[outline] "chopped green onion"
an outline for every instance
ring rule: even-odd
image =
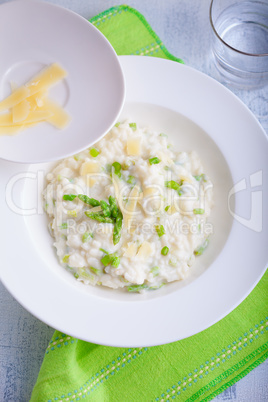
[[[207,182],[207,178],[205,174],[200,174],[202,175],[195,175],[193,176],[197,181],[204,180],[202,181]]]
[[[121,164],[123,165],[121,165],[123,170],[128,170],[128,169],[131,165],[129,161],[126,161]]]
[[[156,225],[155,228],[158,235],[160,237],[162,236],[166,233],[164,228],[163,225]]]
[[[168,135],[164,133],[160,133],[159,136],[164,137],[168,137]]]
[[[79,277],[78,273],[74,273],[74,276],[77,280]]]
[[[144,284],[140,285],[136,285],[128,286],[127,288],[128,292],[139,292],[139,291],[144,289],[148,289],[148,285]]]
[[[136,131],[137,128],[136,123],[129,123],[129,127],[132,128],[133,131]]]
[[[95,148],[91,148],[89,152],[92,157],[97,157],[100,153],[98,149]]]
[[[136,180],[135,182],[135,177],[131,175],[129,175],[127,181],[127,183],[131,184],[135,184]]]
[[[149,290],[157,290],[161,288],[163,285],[164,287],[164,283],[162,283],[162,284],[149,287]]]
[[[120,262],[120,258],[114,253],[112,254],[106,254],[101,260],[102,264],[105,266],[111,265],[113,267],[117,268],[119,266]]]
[[[88,196],[82,194],[78,194],[78,198],[85,203],[94,207],[96,206],[100,206],[100,202],[93,198],[89,198]]]
[[[121,170],[122,168],[120,163],[119,162],[115,162],[111,165],[114,167],[114,172],[120,179],[121,175]]]
[[[93,267],[90,267],[90,269],[93,273],[97,275],[101,275],[101,270]]]
[[[194,251],[194,254],[197,256],[202,255],[204,251],[207,247],[209,243],[209,241],[210,240],[206,239],[202,246],[201,246]]]
[[[169,209],[171,207],[169,206],[171,205],[167,205],[165,208],[166,213]]]
[[[174,266],[172,267],[176,267],[177,266],[177,262],[176,258],[172,257],[171,257],[169,261],[169,265]]]
[[[200,181],[202,179],[202,175],[196,175],[192,176],[194,177],[196,181]]]
[[[118,121],[115,125],[115,127],[119,127],[121,123],[119,122]]]
[[[60,228],[63,229],[67,229],[68,227],[68,226],[67,222],[65,222],[61,224]]]
[[[107,266],[111,263],[112,259],[110,255],[111,254],[106,254],[101,260],[102,264],[105,266]]]
[[[158,275],[159,275],[159,268],[160,267],[156,266],[151,269],[151,273],[152,273],[154,277]]]
[[[79,276],[83,276],[82,277],[87,279],[91,281],[91,283],[94,279],[94,276],[90,273],[86,271],[85,267],[81,267],[83,268],[78,268],[78,270]]]
[[[110,164],[106,164],[106,167],[105,168],[108,173],[110,173],[112,168],[112,165]]]
[[[68,210],[67,213],[67,215],[73,217],[77,217],[77,210]]]
[[[64,263],[67,263],[69,259],[70,256],[69,255],[65,255],[62,259],[63,264]]]
[[[161,253],[164,257],[165,256],[168,254],[169,250],[170,249],[166,246],[164,246],[161,251]]]
[[[157,164],[158,164],[162,161],[157,157],[152,157],[154,158],[150,158],[149,161],[150,165]]]
[[[194,214],[204,214],[205,210],[204,212],[204,209],[200,208],[197,208],[193,210]]]
[[[111,264],[111,266],[117,268],[119,266],[120,262],[120,258],[117,256],[115,256],[112,261]]]
[[[181,195],[182,193],[181,188],[181,184],[178,183],[173,180],[169,181],[165,181],[165,186],[168,188],[170,188],[176,191],[177,191],[178,195]]]
[[[79,154],[78,155],[74,155],[74,159],[77,161],[81,160],[82,158]]]
[[[91,237],[92,238],[93,237],[92,233],[88,232],[85,232],[82,237],[82,242],[85,243],[89,241]]]
[[[106,254],[108,254],[108,251],[104,250],[106,249],[100,248],[100,252],[101,251]]]
[[[135,161],[131,160],[126,160],[126,161],[122,163],[122,168],[123,170],[127,170],[129,169],[131,165],[135,165]]]

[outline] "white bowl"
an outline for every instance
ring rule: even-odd
[[[106,133],[114,124],[122,108],[124,100],[124,78],[116,53],[102,33],[84,18],[64,8],[40,1],[23,0],[6,3],[0,6],[0,37],[9,39],[0,41],[0,52],[1,56],[0,71],[0,100],[10,94],[10,82],[14,80],[19,86],[25,83],[43,68],[48,65],[56,62],[60,63],[69,75],[49,91],[49,97],[59,102],[66,110],[71,117],[71,124],[63,130],[59,130],[46,123],[41,123],[13,136],[0,136],[0,158],[11,161],[23,163],[34,163],[45,162],[59,159],[80,151],[95,142]]]
[[[129,117],[141,124],[151,125],[155,129],[169,134],[177,150],[196,150],[204,164],[205,170],[213,181],[215,206],[211,216],[214,232],[205,255],[198,257],[187,280],[167,285],[161,289],[143,294],[131,294],[121,291],[83,285],[60,266],[52,248],[53,241],[47,230],[47,218],[39,203],[44,173],[51,168],[51,164],[31,165],[25,170],[25,166],[1,161],[0,166],[0,182],[2,192],[6,191],[7,204],[1,201],[3,245],[1,267],[1,275],[3,283],[18,301],[33,314],[56,329],[87,341],[113,346],[147,346],[167,343],[187,337],[203,330],[221,319],[239,304],[250,292],[262,276],[267,264],[267,210],[263,210],[256,192],[260,191],[264,200],[268,192],[267,167],[267,140],[264,132],[253,115],[231,92],[209,77],[184,65],[161,59],[133,56],[121,56],[120,60],[126,79],[126,103],[120,118]],[[21,206],[23,215],[19,215]]]

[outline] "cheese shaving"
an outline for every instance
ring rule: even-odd
[[[6,98],[0,102],[0,111],[8,111],[5,113],[0,115],[0,127],[1,125],[0,135],[13,135],[33,125],[32,123],[38,123],[46,121],[58,129],[64,129],[70,122],[70,117],[64,109],[55,102],[47,98],[47,93],[48,89],[64,78],[68,74],[57,62],[44,69],[23,86],[19,87],[13,81],[11,84],[11,94]]]

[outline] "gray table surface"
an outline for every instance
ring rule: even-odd
[[[28,402],[40,368],[45,350],[54,330],[34,317],[16,302],[0,282],[0,402]],[[208,14],[210,0],[127,0],[123,3],[134,7],[142,13],[155,31],[160,37],[170,52],[184,60],[186,64],[214,77],[215,73],[212,67],[209,45],[210,33]],[[267,384],[268,372],[268,360],[255,369],[244,378],[218,396],[215,400],[225,400],[241,402],[256,402],[268,400],[268,388]],[[247,91],[232,90],[252,110],[268,134],[268,87],[261,90]],[[50,2],[69,8],[88,19],[110,7],[119,4],[111,0],[55,0]],[[7,1],[0,0],[0,4]]]

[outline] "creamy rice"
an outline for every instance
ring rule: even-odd
[[[86,284],[107,286],[111,288],[126,288],[130,291],[140,291],[144,289],[157,289],[166,283],[184,279],[191,268],[196,256],[202,254],[207,245],[211,227],[207,221],[212,205],[212,184],[205,172],[196,153],[179,152],[174,150],[166,134],[155,132],[145,127],[140,127],[129,120],[117,125],[101,140],[92,147],[59,163],[53,171],[47,175],[47,186],[44,192],[45,208],[49,218],[49,226],[60,263],[78,279]],[[100,200],[107,201],[99,206]],[[91,205],[87,203],[90,199]]]

